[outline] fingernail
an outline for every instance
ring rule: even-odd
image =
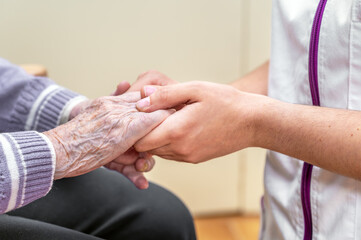
[[[147,171],[149,166],[147,161],[146,161],[143,166],[143,168],[139,171],[142,172],[146,172]]]
[[[136,107],[139,109],[143,109],[149,106],[150,106],[150,99],[149,97],[145,97],[147,98],[142,99],[136,103]]]
[[[157,89],[155,87],[151,86],[147,86],[143,88],[145,89],[144,90],[145,96],[149,96],[154,93]]]

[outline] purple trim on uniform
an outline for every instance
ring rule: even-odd
[[[313,165],[306,163],[304,163],[302,172],[301,191],[301,197],[303,210],[304,220],[304,240],[311,240],[312,238],[313,230],[312,215],[310,199],[310,193],[311,181]]]
[[[319,38],[322,20],[323,14],[328,0],[320,0],[318,5],[313,23],[311,35],[309,54],[309,81],[312,100],[314,106],[320,106],[320,102],[318,80],[318,56]],[[312,240],[313,230],[312,216],[311,205],[311,181],[312,175],[313,165],[304,162],[302,173],[301,188],[301,196],[304,218],[304,240]]]
[[[22,162],[21,157],[17,148],[14,142],[9,136],[8,134],[3,134],[3,136],[7,139],[10,144],[15,157],[19,173],[20,180],[19,181],[19,187],[17,195],[16,204],[15,206],[16,208],[20,206],[21,202],[22,193],[24,186],[24,179],[25,181],[24,174],[24,168]]]
[[[8,169],[7,160],[1,142],[0,143],[0,214],[6,211],[7,208],[9,203],[11,192],[11,178],[10,173]]]
[[[309,55],[309,76],[310,88],[312,97],[313,105],[318,106],[320,106],[320,102],[318,82],[318,56],[319,38],[322,20],[323,15],[327,1],[328,0],[320,0],[315,16],[312,28],[310,44]]]

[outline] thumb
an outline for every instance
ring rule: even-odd
[[[139,111],[146,112],[150,112],[161,109],[171,109],[183,104],[187,104],[198,101],[197,93],[201,89],[197,88],[197,84],[191,83],[182,83],[184,84],[179,84],[164,86],[145,86],[142,90],[142,96],[146,97],[137,102],[136,106]]]
[[[110,94],[113,96],[116,96],[124,94],[130,87],[130,84],[128,82],[124,81],[123,81],[118,84],[116,89],[114,93]]]
[[[159,110],[149,113],[144,113],[140,112],[136,113],[129,125],[127,132],[127,137],[130,141],[128,142],[132,145],[133,145],[139,140],[149,133],[160,124],[175,111],[173,110]]]

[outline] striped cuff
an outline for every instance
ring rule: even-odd
[[[0,213],[7,212],[25,205],[33,201],[46,195],[51,189],[54,176],[56,156],[52,145],[45,135],[33,131],[29,132],[18,132],[14,133],[0,134]]]

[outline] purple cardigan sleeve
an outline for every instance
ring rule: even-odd
[[[25,205],[33,201],[46,195],[51,188],[55,169],[55,154],[52,146],[49,140],[43,134],[33,131],[26,131],[24,132],[19,132],[0,134],[0,214],[7,212]]]
[[[53,128],[66,121],[69,113],[74,105],[85,99],[83,97],[57,85],[47,78],[35,77],[29,75],[20,68],[0,58],[0,214],[25,205],[47,194],[52,185],[55,168],[55,161],[56,157],[52,145],[45,135],[39,133]]]
[[[57,85],[47,78],[39,77],[34,77],[28,74],[19,67],[12,64],[5,60],[0,58],[0,132],[26,131],[33,130],[41,132],[49,130],[57,126],[62,122],[65,122],[71,108],[77,103],[86,99],[71,91]]]

